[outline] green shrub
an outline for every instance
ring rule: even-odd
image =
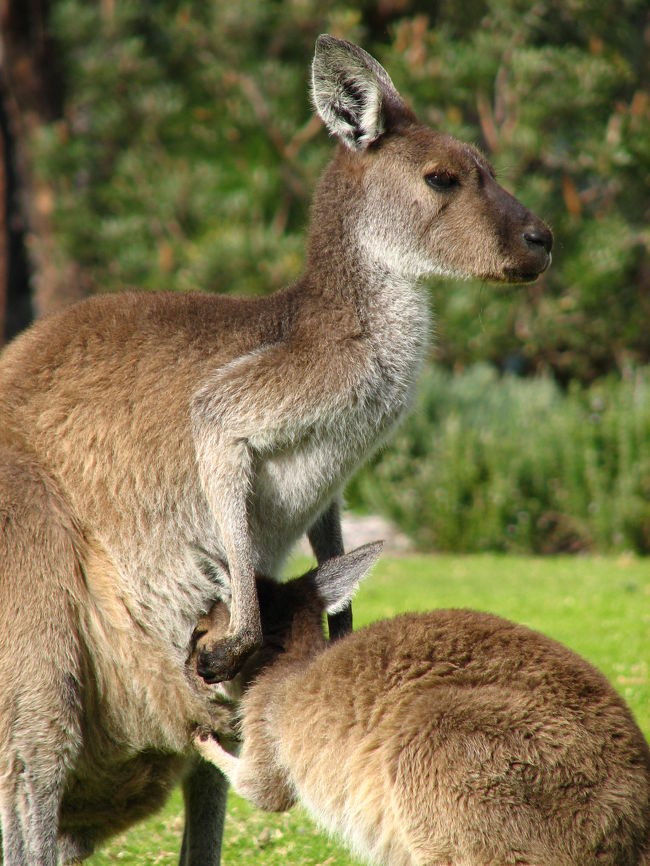
[[[478,365],[458,376],[432,367],[425,372],[417,409],[388,448],[349,485],[348,500],[351,506],[377,510],[389,516],[424,549],[463,551],[573,552],[590,549],[650,552],[650,368],[641,369],[622,380],[602,380],[585,390],[575,387],[564,393],[550,378],[526,379],[500,376],[488,365]]]

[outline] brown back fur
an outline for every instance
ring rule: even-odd
[[[493,615],[466,610],[444,610],[402,616],[374,624],[328,646],[322,634],[322,604],[312,578],[305,577],[280,588],[269,583],[259,591],[277,598],[264,609],[282,611],[278,621],[264,623],[271,636],[262,668],[245,693],[241,710],[242,749],[239,760],[224,755],[214,741],[200,741],[199,748],[228,774],[237,790],[264,809],[284,809],[298,799],[324,827],[342,836],[357,853],[373,862],[407,866],[502,866],[508,864],[550,866],[646,866],[650,858],[650,751],[628,708],[602,674],[570,650],[543,635]]]

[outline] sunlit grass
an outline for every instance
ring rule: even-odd
[[[423,610],[439,607],[469,607],[492,611],[535,628],[565,643],[600,668],[629,703],[643,731],[650,738],[650,561],[631,557],[607,558],[532,558],[483,555],[479,556],[444,556],[383,559],[359,591],[354,607],[356,627],[407,610]],[[346,866],[352,861],[344,850],[317,832],[308,818],[298,809],[279,815],[264,814],[231,794],[224,847],[223,863],[269,866],[291,863],[300,866]],[[118,862],[125,864],[176,864],[183,824],[181,797],[177,791],[161,814],[116,838],[88,862],[94,866]],[[301,564],[295,563],[292,570],[296,574]],[[344,768],[333,768],[333,772],[344,772]]]

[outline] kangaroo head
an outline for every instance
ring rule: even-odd
[[[261,614],[263,637],[263,646],[249,657],[240,671],[240,678],[244,686],[260,671],[282,654],[290,653],[295,656],[309,656],[324,649],[327,644],[323,622],[324,614],[335,614],[345,607],[352,598],[359,584],[377,559],[383,546],[383,542],[373,542],[343,555],[326,561],[316,568],[299,577],[282,584],[267,577],[257,576],[256,580]],[[199,562],[201,569],[213,579],[217,600],[208,614],[199,621],[194,636],[199,667],[202,648],[223,637],[228,630],[231,599],[230,577],[226,564],[201,550]]]
[[[346,229],[354,235],[359,251],[378,268],[409,278],[435,273],[517,283],[533,280],[548,267],[553,239],[549,228],[496,182],[494,170],[478,149],[420,124],[379,63],[357,46],[324,34],[317,41],[312,70],[312,91],[315,108],[330,132],[342,143],[336,158],[322,179],[314,204],[314,215],[320,223],[334,209],[341,213]]]

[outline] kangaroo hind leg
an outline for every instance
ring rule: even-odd
[[[74,763],[81,745],[82,681],[80,641],[76,610],[80,600],[81,584],[75,527],[53,482],[27,456],[0,446],[0,643],[0,811],[4,866],[56,866],[58,813],[68,771]]]

